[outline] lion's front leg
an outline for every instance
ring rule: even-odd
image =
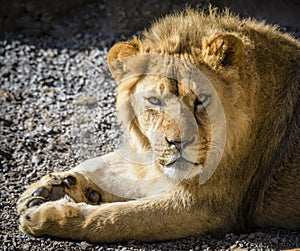
[[[20,197],[17,203],[18,214],[20,215],[29,208],[36,206],[49,201],[56,201],[65,197],[69,198],[75,202],[84,202],[88,204],[97,204],[109,202],[123,201],[137,197],[134,192],[134,194],[132,198],[130,192],[126,192],[130,190],[128,185],[121,181],[122,172],[128,168],[124,163],[123,159],[117,154],[108,154],[110,155],[88,160],[76,167],[66,172],[56,172],[47,174],[38,181],[30,185]],[[114,192],[117,191],[124,191],[126,193]],[[131,178],[127,179],[127,181],[131,182]],[[126,195],[121,198],[120,194]],[[137,179],[134,176],[133,179]]]
[[[151,211],[154,204],[145,205],[141,204],[146,209],[136,217],[132,215],[139,209],[138,201],[127,202],[130,204],[123,204],[125,200],[156,196],[161,193],[168,191],[177,186],[177,183],[172,182],[166,177],[154,171],[146,165],[142,165],[136,166],[129,161],[125,161],[121,154],[116,153],[112,153],[105,156],[88,160],[68,172],[61,172],[49,174],[30,186],[21,196],[18,202],[18,212],[20,216],[20,227],[23,232],[37,236],[44,235],[44,234],[63,238],[80,239],[84,239],[92,241],[98,241],[98,233],[93,232],[94,228],[102,231],[103,227],[107,229],[105,233],[101,233],[99,241],[110,241],[109,237],[102,237],[108,233],[123,232],[122,229],[131,222],[132,227],[139,227],[136,222],[143,221],[145,214],[149,210]],[[114,224],[110,227],[108,223],[114,220],[114,216],[122,220],[122,225]],[[85,232],[95,236],[90,238],[88,234],[81,236],[82,231],[78,231],[78,227]],[[126,239],[124,234],[114,239]],[[165,210],[164,206],[159,210]],[[157,221],[156,216],[152,220]]]
[[[124,202],[109,203],[100,205],[88,205],[84,203],[75,203],[61,200],[60,203],[54,202],[47,202],[41,205],[28,209],[20,218],[21,229],[26,232],[35,236],[47,235],[66,239],[81,240],[85,240],[91,242],[113,242],[133,239],[147,241],[172,239],[191,235],[196,233],[199,234],[206,232],[215,222],[220,220],[218,216],[210,217],[205,209],[197,213],[188,207],[184,208],[176,204],[176,199],[172,196],[165,196],[160,198],[139,200]]]

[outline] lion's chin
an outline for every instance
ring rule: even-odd
[[[185,160],[184,158],[180,158],[175,161],[163,167],[163,173],[170,178],[176,181],[181,181],[185,179],[189,179],[196,175],[201,173],[203,168],[202,164],[198,164]]]

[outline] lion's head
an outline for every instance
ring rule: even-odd
[[[117,108],[120,119],[129,137],[131,146],[137,151],[147,151],[152,150],[155,154],[155,165],[172,179],[179,180],[193,177],[205,171],[209,177],[222,156],[226,141],[226,154],[230,155],[232,150],[245,135],[251,113],[249,109],[252,99],[251,95],[246,94],[252,87],[246,86],[255,76],[248,77],[246,82],[242,73],[247,62],[245,58],[247,40],[239,37],[234,33],[224,30],[201,30],[191,33],[191,18],[198,18],[198,24],[207,20],[198,14],[190,11],[183,19],[169,17],[144,34],[141,39],[135,38],[131,41],[121,42],[112,47],[108,55],[108,63],[111,71],[118,84],[118,91]],[[251,64],[246,66],[251,69]],[[207,28],[211,26],[202,25]],[[209,168],[205,169],[206,164]]]

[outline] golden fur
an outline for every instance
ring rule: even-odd
[[[212,8],[208,14],[188,9],[184,12],[161,19],[140,37],[116,44],[108,53],[108,63],[112,74],[118,83],[117,109],[128,140],[128,147],[134,151],[115,152],[85,162],[70,171],[48,175],[28,188],[19,199],[18,206],[21,230],[35,236],[48,235],[63,238],[96,242],[112,242],[132,239],[145,240],[163,240],[208,233],[223,233],[229,231],[244,231],[256,227],[284,227],[300,230],[300,127],[300,84],[300,63],[299,42],[288,35],[279,33],[276,28],[251,19],[241,20],[227,12],[220,14]],[[182,82],[160,73],[162,67],[174,73],[173,63],[177,59],[185,65],[192,65],[202,72],[213,85],[215,92],[202,88],[201,83],[194,83],[194,89]],[[221,159],[215,172],[206,171],[206,167],[217,163],[207,161],[211,156]],[[150,150],[154,153],[154,162],[146,162],[142,154]],[[226,137],[224,148],[213,144],[215,137],[218,145],[224,133]],[[184,160],[171,162],[180,149]],[[219,97],[222,109],[216,104]],[[157,64],[161,58],[165,64]],[[158,74],[142,74],[151,71]],[[136,161],[129,161],[133,155]],[[200,87],[201,93],[195,92]],[[69,196],[73,201],[64,197]],[[100,204],[95,206],[87,204]]]

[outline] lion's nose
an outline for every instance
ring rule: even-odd
[[[185,147],[193,143],[194,139],[194,137],[190,140],[187,139],[183,140],[171,140],[167,138],[165,138],[168,143],[172,146],[173,146],[179,151],[183,150]]]

